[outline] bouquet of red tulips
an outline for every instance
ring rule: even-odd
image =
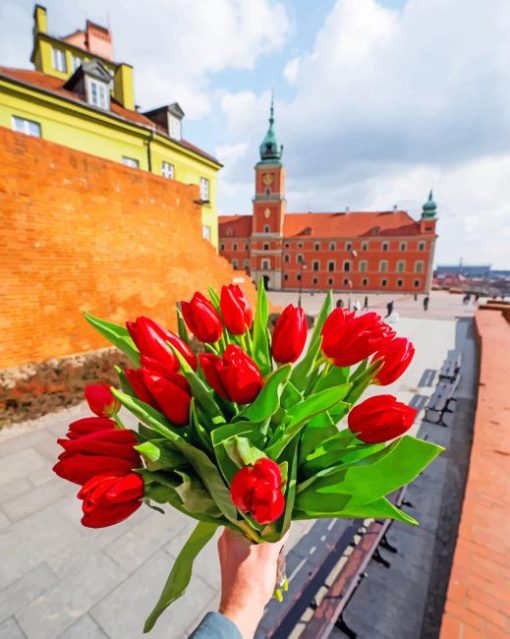
[[[199,521],[175,562],[157,605],[146,621],[145,631],[150,630],[163,610],[186,591],[195,557],[221,526],[230,527],[255,543],[277,541],[286,533],[293,520],[324,518],[390,518],[414,525],[418,522],[392,504],[386,496],[415,478],[442,450],[439,446],[403,434],[412,426],[416,411],[387,393],[358,402],[364,390],[371,384],[388,385],[404,373],[414,354],[413,344],[401,337],[374,312],[359,315],[339,308],[331,312],[331,294],[327,295],[306,349],[307,323],[303,309],[288,305],[278,318],[271,337],[268,327],[268,304],[263,286],[259,287],[255,319],[243,291],[237,285],[223,286],[220,296],[211,288],[208,299],[199,292],[177,309],[178,335],[142,316],[124,327],[86,315],[88,322],[131,359],[132,368],[117,369],[120,389],[102,385],[87,386],[85,396],[95,416],[72,422],[66,439],[58,440],[64,449],[54,469],[57,474],[82,486],[77,497],[83,501],[83,525],[102,528],[122,521],[142,505],[167,504]],[[137,431],[126,429],[118,412],[123,405],[139,422]],[[346,428],[338,425],[347,416]]]

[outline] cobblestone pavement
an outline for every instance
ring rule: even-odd
[[[81,527],[79,502],[75,499],[76,487],[54,476],[51,469],[59,452],[55,437],[64,435],[69,421],[88,414],[86,405],[81,405],[0,431],[0,638],[5,639],[122,639],[142,638],[142,623],[157,597],[175,556],[194,523],[175,511],[162,515],[143,507],[127,521],[104,530],[92,530]],[[399,318],[397,325],[399,332],[412,338],[417,345],[417,356],[405,375],[395,386],[385,388],[385,392],[395,391],[403,401],[409,401],[417,394],[432,390],[418,388],[425,371],[439,368],[448,350],[455,347],[455,324],[451,311],[448,320]],[[161,637],[167,639],[185,637],[207,610],[214,609],[218,601],[218,569],[215,546],[210,544],[197,561],[192,582],[185,596],[162,617],[151,634],[154,639]],[[293,525],[291,544],[296,543],[310,524],[300,523]],[[312,296],[313,305],[320,296]]]

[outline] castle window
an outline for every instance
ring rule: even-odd
[[[169,113],[168,116],[168,120],[169,134],[170,138],[177,140],[181,140],[181,120],[177,117]]]
[[[302,278],[301,273],[297,273],[296,275],[296,279],[297,281],[301,281]]]
[[[123,156],[122,159],[122,164],[131,168],[139,168],[139,162],[137,159],[125,156]]]
[[[287,265],[290,261],[290,255],[286,253],[283,257],[284,257],[284,263],[287,263]]]
[[[285,242],[284,244],[284,248],[288,249],[290,246],[289,242]]]
[[[86,79],[87,95],[87,99],[90,104],[105,110],[109,108],[109,92],[107,83],[93,78],[87,75]]]
[[[425,249],[425,242],[419,242],[418,245],[418,251],[424,251]]]
[[[208,178],[200,177],[200,196],[202,201],[205,202],[209,202],[209,182]]]
[[[413,282],[413,286],[415,287],[419,287],[420,285],[420,280],[414,280]]]
[[[321,250],[321,246],[320,242],[316,242],[314,245],[314,249],[315,251],[319,251]]]
[[[419,260],[415,262],[415,266],[414,271],[417,273],[422,273],[423,271],[423,261]]]
[[[221,243],[220,246],[220,252],[223,252],[225,250],[225,246],[224,243]]]
[[[284,281],[288,281],[288,274],[285,273],[284,276]]]
[[[314,260],[312,263],[312,269],[315,273],[316,272],[320,270],[320,263],[318,260]]]
[[[397,287],[402,287],[403,285],[403,281],[402,279],[398,279],[397,282]]]
[[[387,242],[383,242],[382,245],[382,251],[388,251],[389,247],[389,243]]]
[[[264,233],[269,233],[270,231],[270,229],[269,225],[264,225],[263,230]]]
[[[303,248],[303,244],[304,243],[300,242],[297,244],[297,248],[301,248],[299,249]]]
[[[386,287],[388,282],[388,280],[384,278],[384,279],[381,280],[381,285],[382,287]]]
[[[368,278],[363,278],[362,280],[362,284],[363,286],[367,286],[369,281]]]
[[[400,245],[400,251],[406,251],[407,249],[407,242],[401,242]]]
[[[304,263],[304,259],[303,254],[299,253],[296,256],[296,261],[298,264],[302,264]]]
[[[406,262],[404,260],[401,260],[397,261],[397,272],[400,273],[404,273],[405,271]]]
[[[266,189],[265,193],[268,198],[271,194],[271,192],[270,188],[266,188]]]
[[[349,286],[350,282],[351,281],[347,278],[344,278],[343,281],[343,285],[345,286]]]
[[[335,272],[336,266],[336,262],[333,260],[329,260],[328,263],[327,268],[328,272]]]
[[[41,126],[39,123],[26,119],[22,118],[18,116],[12,116],[12,128],[14,131],[37,137],[41,137]]]
[[[361,250],[363,251],[367,251],[368,249],[368,242],[363,242],[361,246]]]
[[[64,50],[59,48],[53,47],[52,50],[52,61],[54,69],[62,73],[67,73],[67,68],[65,52]]]
[[[330,251],[335,251],[336,249],[336,243],[334,242],[330,242],[329,247]]]
[[[382,272],[387,272],[388,270],[388,261],[386,260],[381,260],[379,263],[379,271]]]
[[[269,250],[269,243],[264,243],[263,246],[263,250]]]
[[[352,242],[346,242],[345,245],[345,250],[347,251],[351,251],[352,249]]]
[[[318,279],[319,278],[315,277],[312,279],[312,283],[315,285],[319,284],[318,283]]]
[[[367,270],[367,261],[365,260],[361,260],[359,263],[359,271],[362,272],[366,272]]]
[[[249,251],[250,247],[249,243],[247,242],[246,241],[244,246],[246,251]]]
[[[271,268],[271,260],[266,258],[264,259],[262,259],[261,264],[262,269],[265,270],[270,270]]]
[[[174,179],[174,165],[166,161],[162,161],[162,166],[161,170],[162,176],[166,178],[167,179]]]
[[[250,262],[249,259],[245,259],[243,262],[243,268],[247,271],[249,271],[250,266]]]
[[[334,284],[334,279],[330,277],[329,279],[328,277],[328,284],[329,286],[333,286]]]
[[[233,269],[236,270],[238,269],[238,260],[234,258],[234,259],[231,260],[231,264]]]
[[[233,243],[232,246],[232,251],[234,251],[234,252],[238,250],[238,246],[237,243]]]
[[[345,260],[343,264],[343,271],[346,272],[350,272],[351,270],[351,263],[349,260]]]
[[[228,237],[232,237],[234,233],[232,227],[228,227],[226,231],[226,236]]]
[[[72,58],[72,69],[73,73],[81,66],[83,61],[82,60],[79,56],[73,55]]]

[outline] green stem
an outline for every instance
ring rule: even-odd
[[[115,421],[118,429],[124,429],[126,428],[124,424],[117,413],[114,416],[113,414],[113,418]]]

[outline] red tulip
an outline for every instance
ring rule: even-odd
[[[257,396],[263,385],[262,376],[255,362],[237,345],[228,345],[221,358],[211,354],[203,354],[199,356],[200,362],[208,383],[219,395],[233,402],[244,404],[251,403]]]
[[[141,459],[134,447],[137,443],[137,439],[133,431],[122,429],[104,429],[89,433],[73,439],[59,439],[58,443],[65,449],[59,456],[59,460],[53,469],[56,474],[74,483],[83,484],[91,478],[98,474],[111,473],[125,474],[141,466]]]
[[[351,366],[365,359],[384,346],[388,341],[394,337],[395,332],[389,325],[382,321],[381,317],[375,312],[369,312],[357,317],[352,313],[337,307],[327,318],[322,329],[322,350],[325,356],[330,359],[338,366]]]
[[[220,304],[223,320],[229,331],[234,335],[241,335],[251,328],[253,320],[253,314],[248,300],[239,285],[235,284],[231,284],[221,288]]]
[[[179,374],[168,371],[165,376],[153,371],[145,369],[140,369],[143,384],[156,403],[159,409],[171,423],[177,426],[183,426],[188,424],[191,400],[191,397],[188,384],[185,378]]]
[[[401,337],[393,339],[383,346],[374,356],[372,363],[381,362],[382,366],[376,374],[373,382],[380,385],[387,385],[392,383],[398,379],[410,365],[415,353],[415,348],[412,342],[406,338]]]
[[[158,362],[166,369],[175,370],[179,370],[179,363],[174,353],[167,343],[168,341],[178,351],[195,370],[197,365],[195,355],[189,347],[182,339],[153,320],[146,317],[138,317],[135,322],[127,322],[126,324],[132,338],[142,355]]]
[[[95,528],[106,527],[123,521],[141,506],[144,492],[144,483],[142,477],[135,473],[120,475],[110,473],[93,477],[83,485],[77,496],[83,501],[82,507],[84,515],[81,521],[84,526]]]
[[[117,398],[114,397],[108,384],[94,385],[87,385],[84,392],[86,400],[92,412],[101,417],[110,417],[116,414],[119,410],[121,405]]]
[[[412,407],[397,401],[393,395],[378,395],[370,398],[352,408],[348,416],[348,425],[351,432],[355,433],[359,439],[366,443],[376,443],[385,442],[400,436],[408,430],[413,424],[417,411]]]
[[[222,336],[223,326],[219,315],[209,300],[208,300],[200,293],[196,292],[193,296],[190,302],[181,301],[181,308],[184,319],[191,332],[201,341],[207,343],[215,343]]]
[[[67,439],[74,439],[95,432],[105,430],[111,430],[116,428],[116,424],[113,420],[103,417],[86,417],[72,422],[69,426],[69,430],[67,434]]]
[[[285,505],[284,495],[281,490],[282,479],[279,467],[276,463],[268,458],[261,458],[252,466],[245,466],[234,475],[230,489],[231,498],[235,506],[241,511],[250,514],[259,524],[265,524],[276,520],[282,515]]]
[[[296,361],[302,353],[306,341],[307,333],[307,324],[305,314],[303,308],[297,308],[290,304],[283,310],[276,323],[273,334],[272,341],[272,353],[275,361],[282,364]]]

